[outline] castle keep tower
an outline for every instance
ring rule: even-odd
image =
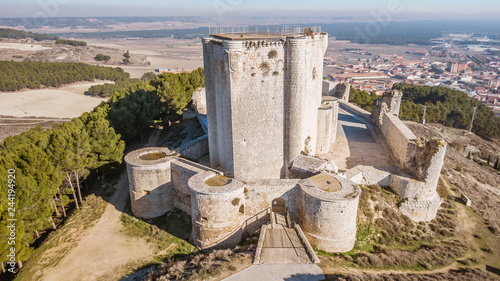
[[[327,34],[319,32],[319,29],[299,28],[285,34],[237,34],[219,33],[203,39],[203,45],[206,88],[210,156],[211,166],[224,172],[226,176],[242,180],[267,179],[279,179],[285,177],[292,162],[302,152],[306,154],[315,154],[323,151],[317,151],[318,135],[318,111],[325,112],[325,108],[321,108],[323,68],[323,58],[328,42]]]

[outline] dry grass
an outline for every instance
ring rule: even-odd
[[[239,247],[238,246],[233,249],[222,249],[205,252],[201,252],[176,259],[169,259],[158,267],[144,278],[144,281],[177,280],[218,280],[229,275],[239,268],[248,266],[251,261],[251,253],[254,249],[253,245]]]
[[[452,270],[443,273],[421,274],[388,273],[376,274],[372,273],[337,275],[331,275],[327,276],[326,280],[345,281],[440,281],[438,280],[447,281],[468,281],[472,280],[491,281],[500,280],[500,278],[497,277],[480,268],[461,268],[463,269]]]
[[[458,258],[464,255],[467,243],[457,238],[457,226],[455,222],[457,218],[456,204],[442,186],[440,192],[444,197],[444,203],[435,220],[428,223],[415,223],[406,216],[401,214],[396,208],[399,199],[392,192],[379,186],[374,186],[363,186],[358,215],[358,228],[356,244],[353,250],[345,254],[333,255],[319,251],[320,255],[327,260],[322,261],[322,266],[327,268],[336,263],[349,267],[372,269],[411,270],[431,270],[452,264]]]

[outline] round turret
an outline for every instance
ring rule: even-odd
[[[243,211],[244,207],[244,186],[242,182],[222,176],[210,171],[206,171],[195,175],[189,179],[188,184],[190,189],[192,212],[192,219],[193,229],[192,236],[194,244],[203,249],[215,246],[220,247],[229,247],[234,246],[241,241],[242,230],[240,228],[241,224],[244,219]]]
[[[313,247],[330,252],[346,252],[351,250],[354,246],[356,235],[356,221],[357,211],[361,190],[359,186],[343,178],[322,172],[319,174],[299,182],[299,223]]]
[[[173,208],[173,203],[171,200],[171,175],[170,164],[178,154],[172,152],[165,148],[144,148],[128,153],[125,157],[129,182],[129,187],[131,202],[131,208],[134,215],[141,218],[146,219],[154,218],[162,215]]]

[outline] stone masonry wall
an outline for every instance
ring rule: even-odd
[[[220,168],[227,176],[242,180],[267,179],[279,179],[285,176],[289,164],[303,151],[309,150],[312,154],[316,152],[318,109],[321,105],[322,79],[323,71],[323,56],[326,50],[328,39],[326,34],[315,34],[311,36],[291,37],[280,37],[262,40],[230,40],[217,37],[203,39],[203,44],[206,81],[206,94],[211,164],[212,168]]]
[[[171,175],[171,163],[176,160],[174,157],[166,156],[163,158],[155,160],[144,160],[139,157],[152,153],[157,153],[167,155],[171,154],[170,150],[163,148],[147,148],[134,151],[126,155],[125,160],[127,167],[127,172],[129,183],[129,189],[131,201],[131,208],[134,215],[140,218],[147,219],[158,217],[173,209],[174,205],[171,196],[172,192]]]
[[[318,129],[318,136],[316,154],[320,155],[329,153],[331,148],[332,131],[333,119],[333,107],[329,105],[322,105],[318,110],[318,119],[317,123]]]
[[[214,172],[209,171],[197,174],[189,179],[188,184],[190,188],[190,192],[192,212],[192,238],[195,245],[201,248],[223,247],[234,246],[241,240],[242,232],[240,226],[244,219],[244,215],[241,211],[244,203],[244,188],[243,183],[234,179],[224,186],[210,186],[205,183],[206,180],[216,175]]]
[[[203,38],[204,65],[206,93],[208,130],[211,166],[222,171],[227,174],[233,175],[234,171],[233,152],[232,146],[233,142],[232,122],[231,83],[229,57],[227,50],[227,45],[221,40],[211,38],[207,39]]]
[[[191,215],[191,205],[190,188],[188,184],[188,181],[190,178],[198,173],[209,171],[217,172],[207,167],[181,158],[177,158],[175,162],[174,160],[171,165],[171,173],[173,189],[171,197],[173,203],[175,207]]]
[[[349,101],[350,91],[350,87],[352,86],[348,83],[338,83],[326,80],[323,80],[322,93],[323,96],[332,96],[340,99],[347,102]]]
[[[413,134],[403,122],[397,117],[391,114],[383,113],[383,124],[380,129],[387,143],[396,159],[395,159],[400,167],[404,167],[406,164],[409,148],[410,142],[415,141],[417,137]]]
[[[252,233],[260,228],[260,223],[253,224],[257,214],[268,208],[272,207],[272,201],[277,198],[281,198],[285,200],[286,204],[286,207],[289,211],[292,219],[297,217],[296,200],[296,188],[299,180],[258,180],[245,183],[245,187],[244,191],[245,197],[245,217],[248,222],[245,231],[249,233]]]
[[[203,136],[188,142],[184,144],[180,147],[176,149],[178,153],[187,158],[194,159],[198,159],[208,154],[209,150],[208,135],[203,135]]]
[[[272,42],[266,41],[241,41],[231,42],[229,50],[231,85],[231,103],[233,130],[234,177],[241,180],[268,179],[278,179],[282,177],[285,171],[283,155],[284,133],[284,90],[285,62],[285,42],[280,40]]]
[[[298,216],[298,222],[303,229],[306,236],[313,247],[330,252],[346,252],[351,250],[354,246],[357,228],[356,223],[357,212],[361,190],[357,185],[339,177],[333,177],[341,183],[342,189],[336,192],[331,192],[320,190],[311,180],[307,179],[300,182],[297,196],[299,213]]]

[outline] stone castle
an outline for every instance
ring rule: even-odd
[[[204,57],[206,94],[198,92],[195,99],[198,118],[207,135],[190,142],[175,151],[164,148],[146,148],[131,152],[125,157],[129,179],[132,212],[138,217],[145,219],[159,217],[175,207],[187,213],[192,217],[192,242],[201,249],[235,246],[244,235],[258,232],[269,220],[269,213],[286,213],[298,226],[313,247],[330,252],[347,252],[353,248],[356,237],[356,217],[361,190],[359,184],[379,184],[391,187],[403,200],[399,210],[416,221],[427,221],[434,218],[441,201],[436,192],[437,183],[447,145],[441,141],[417,139],[397,117],[401,97],[400,93],[388,93],[379,102],[372,116],[348,103],[350,85],[331,83],[323,80],[323,58],[328,45],[328,35],[312,27],[285,34],[214,34],[202,40]],[[333,161],[322,160],[318,156],[329,153],[336,140],[339,105],[345,110],[359,115],[376,124],[378,132],[388,144],[397,169],[388,170],[364,166],[357,166],[341,174]],[[209,165],[204,165],[196,160],[209,153]]]

